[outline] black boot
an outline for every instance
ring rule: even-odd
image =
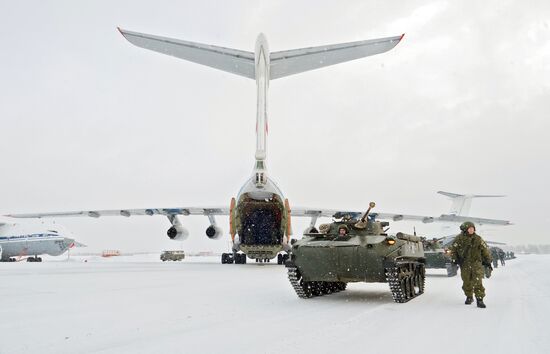
[[[473,297],[469,296],[467,296],[465,302],[466,305],[472,304],[473,300]]]
[[[479,308],[486,308],[486,305],[484,303],[482,298],[476,298],[477,306]]]

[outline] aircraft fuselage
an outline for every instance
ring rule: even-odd
[[[24,230],[16,225],[3,226],[0,230],[0,247],[1,251],[0,258],[1,261],[7,261],[12,257],[35,256],[45,254],[53,256],[59,256],[68,250],[74,242],[74,240],[64,236],[55,230],[34,230],[29,232],[29,230]]]

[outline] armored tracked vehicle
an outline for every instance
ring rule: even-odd
[[[442,242],[447,238],[434,238],[430,240],[423,239],[424,252],[426,261],[424,266],[428,269],[446,269],[448,277],[452,277],[457,275],[458,270],[458,266],[452,262],[451,258],[450,251]]]
[[[388,226],[389,222],[380,222],[368,217],[370,211],[375,205],[371,202],[369,209],[360,220],[360,214],[352,215],[335,214],[333,223],[320,225],[318,233],[307,233],[302,239],[292,243],[291,258],[285,264],[287,268],[289,281],[299,297],[308,298],[328,294],[345,290],[348,282],[388,282],[395,303],[404,303],[416,297],[424,292],[425,277],[424,254],[421,237],[399,233],[393,236],[386,234],[384,228]]]

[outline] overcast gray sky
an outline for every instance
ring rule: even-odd
[[[268,159],[269,171],[294,206],[364,209],[372,199],[379,211],[434,215],[447,212],[451,203],[436,190],[460,193],[507,194],[507,199],[475,200],[471,212],[477,216],[513,220],[514,226],[487,231],[491,239],[512,243],[549,243],[548,184],[550,177],[550,3],[546,1],[349,1],[152,1],[0,1],[0,132],[0,213],[126,208],[228,205],[253,168],[255,113],[255,81],[134,47],[117,32],[116,26],[135,31],[253,51],[255,38],[260,31],[266,34],[272,51],[405,34],[404,40],[388,53],[273,81],[270,85]],[[174,246],[164,234],[170,223],[162,217],[62,219],[58,220],[94,249],[155,250]],[[226,250],[229,238],[210,242],[203,233],[208,223],[205,217],[189,217],[184,220],[192,235],[185,243],[186,250]],[[392,223],[392,231],[411,231],[411,224]],[[308,220],[294,220],[295,233],[300,233]],[[437,227],[418,224],[418,232],[433,232]],[[227,218],[218,220],[227,233]]]

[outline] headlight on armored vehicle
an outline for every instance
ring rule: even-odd
[[[395,244],[396,242],[396,240],[392,238],[387,238],[386,241],[389,246],[390,244],[390,246]]]

